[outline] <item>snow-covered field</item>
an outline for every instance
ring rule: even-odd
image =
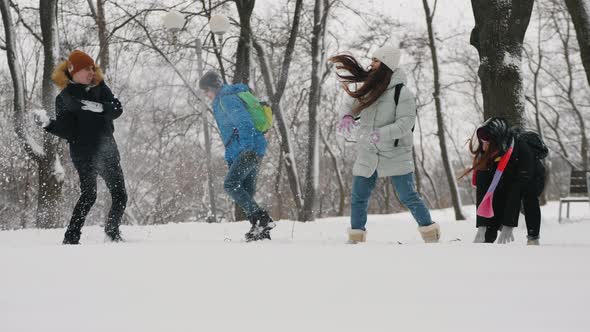
[[[557,203],[550,203],[544,210],[541,247],[526,247],[525,228],[518,229],[515,243],[504,246],[471,244],[474,233],[473,207],[464,208],[471,215],[469,221],[453,222],[451,211],[433,211],[434,216],[442,225],[444,244],[423,245],[408,213],[370,217],[368,243],[354,246],[344,244],[348,218],[334,218],[307,224],[297,224],[291,239],[292,222],[279,221],[272,242],[242,243],[240,238],[247,228],[247,224],[180,224],[146,227],[124,227],[123,232],[129,242],[121,244],[105,244],[100,227],[85,228],[81,247],[59,245],[63,230],[31,230],[0,232],[0,332],[32,331],[278,331],[586,331],[590,330],[590,210],[587,204],[572,205],[572,219],[560,225],[556,223]]]

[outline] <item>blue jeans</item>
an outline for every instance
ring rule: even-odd
[[[224,182],[224,188],[227,194],[232,198],[235,203],[241,207],[248,218],[252,216],[256,212],[260,210],[259,205],[255,202],[254,197],[256,190],[256,182],[260,164],[261,158],[251,151],[243,152],[236,158],[236,160],[229,164],[229,169]]]
[[[402,204],[409,209],[419,226],[427,226],[433,224],[429,211],[424,202],[416,190],[414,180],[413,173],[399,176],[391,176],[390,178]],[[377,171],[372,176],[368,178],[360,176],[353,176],[351,211],[351,228],[365,230],[365,226],[367,221],[367,212],[369,200],[377,180]]]

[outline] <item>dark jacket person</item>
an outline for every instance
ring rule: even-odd
[[[81,233],[86,217],[96,200],[97,192],[97,176],[99,175],[104,179],[112,198],[112,203],[105,227],[107,238],[113,241],[121,241],[119,227],[127,202],[124,177],[120,164],[120,157],[114,137],[114,120],[121,116],[123,110],[120,102],[104,82],[102,73],[91,57],[81,51],[75,50],[70,54],[69,58],[56,68],[52,76],[54,83],[62,90],[56,98],[56,119],[47,121],[36,119],[38,123],[48,132],[68,141],[71,159],[79,176],[81,195],[76,205],[63,240],[63,244],[79,244]]]

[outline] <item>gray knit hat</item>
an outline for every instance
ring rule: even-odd
[[[208,89],[214,90],[218,90],[222,87],[223,83],[223,81],[221,77],[217,72],[213,71],[208,71],[200,78],[199,83],[199,88],[203,90]]]

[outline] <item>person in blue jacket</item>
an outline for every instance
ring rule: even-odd
[[[225,157],[229,168],[224,183],[224,188],[228,195],[242,208],[251,224],[251,229],[244,235],[247,241],[270,239],[270,230],[276,226],[267,211],[260,206],[254,199],[257,178],[260,167],[261,161],[266,152],[267,142],[263,133],[257,130],[244,103],[237,94],[249,90],[248,86],[244,84],[224,84],[218,72],[210,71],[203,75],[199,82],[199,87],[212,102],[213,111],[225,149]]]

